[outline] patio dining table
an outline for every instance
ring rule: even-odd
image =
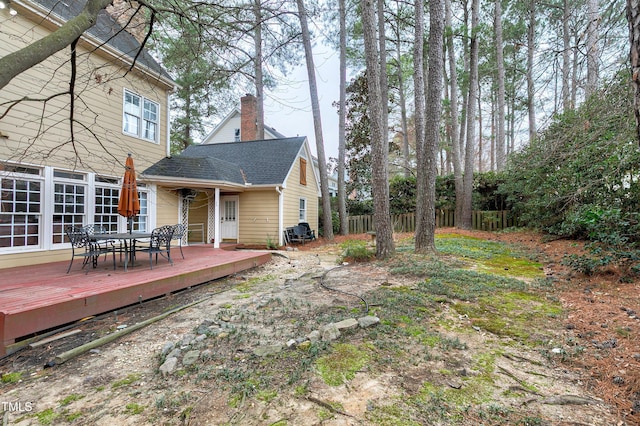
[[[117,233],[93,234],[92,237],[98,241],[102,241],[117,240],[121,242],[121,247],[124,246],[125,259],[124,262],[124,270],[127,271],[129,262],[130,261],[132,266],[134,266],[136,241],[150,238],[152,233],[128,232],[124,232],[122,233]]]

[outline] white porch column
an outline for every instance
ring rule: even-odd
[[[220,189],[215,187],[214,206],[214,248],[220,248],[221,239],[220,236]]]
[[[284,231],[284,196],[281,188],[277,186],[276,189],[279,195],[278,198],[278,216],[279,246],[284,246],[284,239],[283,235]]]

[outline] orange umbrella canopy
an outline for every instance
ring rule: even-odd
[[[140,211],[140,205],[138,195],[134,165],[132,157],[130,153],[126,160],[125,167],[125,172],[122,187],[119,198],[118,213],[122,216],[129,218],[136,216]]]

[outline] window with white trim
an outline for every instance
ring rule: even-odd
[[[130,135],[158,143],[159,115],[159,104],[129,91],[125,89],[124,93],[123,110],[123,132]]]
[[[119,192],[120,188],[118,184],[118,180],[114,178],[96,177],[95,195],[95,209],[93,219],[94,224],[103,226],[107,232],[112,233],[118,232],[118,224],[120,216],[117,211],[119,198]]]
[[[234,131],[234,141],[237,142],[241,141],[241,137],[240,128],[235,128]]]
[[[133,231],[140,232],[150,232],[149,225],[149,193],[147,189],[144,184],[137,183],[140,206],[140,212],[134,219],[133,227]]]
[[[56,244],[68,242],[65,237],[65,229],[69,226],[82,226],[85,218],[87,198],[86,200],[87,189],[86,178],[84,174],[59,170],[54,170],[54,198],[52,228],[52,243]]]
[[[42,219],[42,182],[40,169],[21,166],[4,165],[0,167],[0,249],[15,247],[38,247],[40,243],[40,234]]]
[[[299,222],[307,222],[306,218],[307,216],[307,205],[306,201],[308,201],[304,198],[300,198],[299,201]]]

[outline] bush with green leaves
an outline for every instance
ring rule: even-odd
[[[628,72],[621,72],[614,80],[606,84],[579,108],[557,116],[548,128],[528,146],[510,157],[506,181],[500,188],[522,223],[562,237],[584,239],[593,242],[588,246],[591,258],[568,258],[567,262],[578,269],[592,272],[603,266],[615,263],[633,269],[639,242],[637,206],[640,199],[640,151],[635,137],[632,94],[628,87],[629,77]]]

